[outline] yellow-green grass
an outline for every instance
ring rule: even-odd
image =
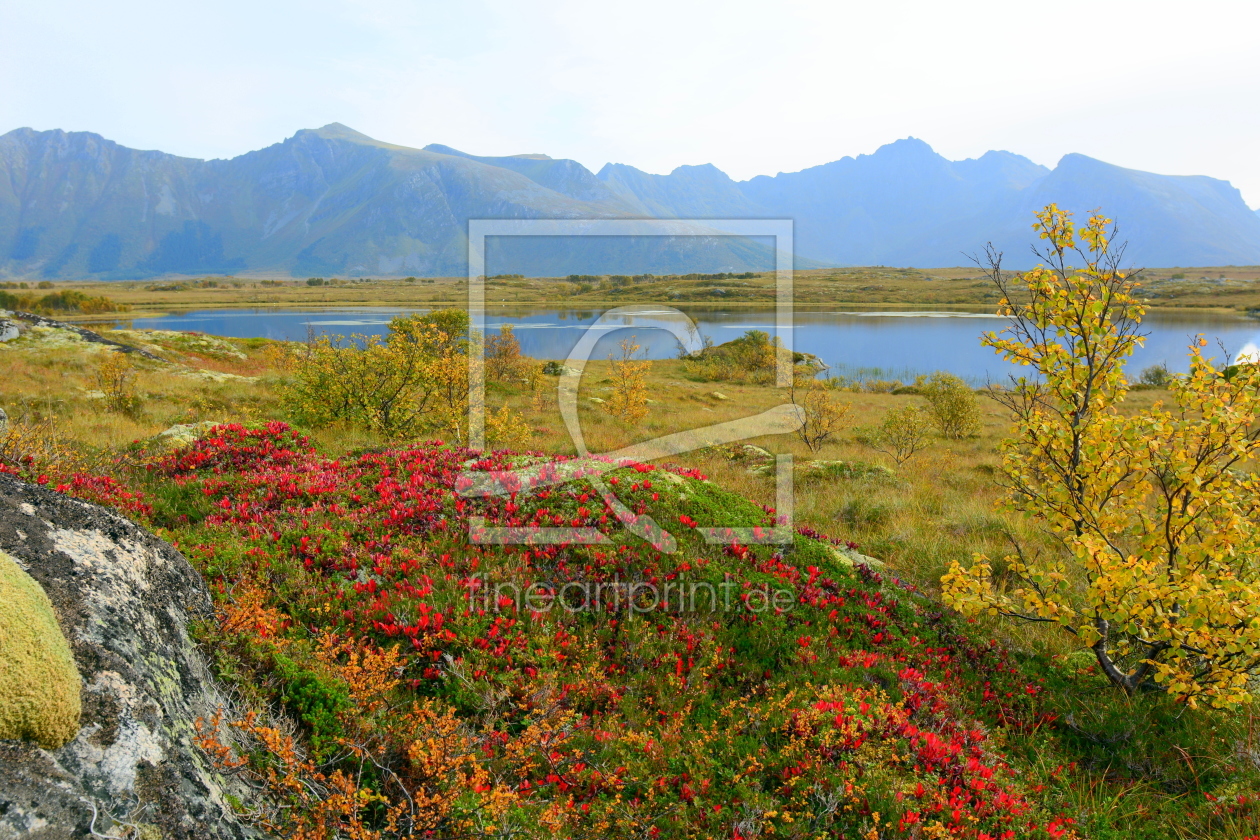
[[[55,289],[71,288],[106,297],[133,308],[128,315],[139,320],[146,314],[199,308],[380,306],[401,308],[467,304],[467,278],[369,279],[342,280],[335,285],[309,286],[302,280],[261,277],[173,278],[154,281],[100,282],[57,282]],[[794,278],[794,299],[797,306],[910,307],[992,309],[999,297],[990,282],[976,266],[924,269],[861,267],[797,271]],[[771,307],[775,299],[775,276],[767,271],[751,279],[708,280],[665,277],[619,287],[605,280],[581,286],[558,278],[490,279],[486,285],[486,301],[492,305],[577,306],[601,307],[653,299],[681,306]],[[1161,308],[1210,308],[1238,311],[1260,308],[1260,265],[1146,269],[1143,294],[1149,306]]]
[[[95,376],[102,354],[116,352],[96,345],[77,346],[0,350],[0,361],[6,372],[0,379],[0,403],[12,421],[31,424],[48,421],[61,439],[78,443],[86,452],[100,456],[133,441],[156,434],[172,425],[207,419],[261,421],[276,415],[276,394],[274,384],[266,380],[261,363],[261,351],[243,361],[181,357],[185,364],[165,364],[131,355],[136,371],[134,386],[140,405],[134,413],[109,411]],[[209,377],[220,373],[237,374],[217,381]]]

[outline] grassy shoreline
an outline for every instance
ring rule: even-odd
[[[54,288],[80,290],[131,307],[128,317],[139,319],[152,314],[203,308],[298,308],[377,307],[418,308],[466,305],[467,278],[367,279],[340,280],[334,285],[308,286],[305,281],[246,277],[214,277],[137,281],[57,282]],[[992,311],[998,300],[990,282],[976,268],[908,269],[871,267],[796,271],[793,279],[794,305],[799,308],[902,309],[911,308],[950,311]],[[706,279],[702,276],[658,277],[617,285],[608,280],[579,284],[556,278],[490,278],[486,286],[486,305],[575,308],[612,306],[649,301],[685,308],[745,309],[773,307],[775,293],[773,272],[746,279]],[[1260,267],[1146,269],[1142,297],[1151,309],[1246,313],[1260,308]]]

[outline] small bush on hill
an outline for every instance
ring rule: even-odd
[[[467,312],[451,309],[393,319],[388,337],[356,335],[345,341],[322,336],[313,338],[285,362],[287,375],[282,384],[282,400],[290,416],[303,423],[319,427],[342,421],[396,440],[436,433],[466,440],[468,407]],[[529,428],[505,406],[485,414],[487,437],[504,445],[523,443]]]
[[[613,391],[604,406],[608,412],[628,422],[637,422],[648,414],[646,376],[652,365],[651,361],[639,357],[641,347],[631,338],[620,341],[618,356],[609,356],[612,371]]]
[[[875,450],[890,456],[899,467],[930,444],[931,418],[924,410],[916,406],[905,406],[888,411],[880,425],[872,429],[865,429],[858,436],[858,441]]]
[[[467,356],[464,336],[467,329],[467,313],[460,313],[464,320],[453,328],[449,316],[401,316],[391,321],[388,337],[355,335],[348,342],[320,336],[309,341],[292,359],[290,377],[284,384],[283,399],[290,415],[303,422],[320,427],[339,420],[397,439],[456,425],[466,399]]]
[[[1167,388],[1173,377],[1166,365],[1159,364],[1146,367],[1140,374],[1139,383],[1144,386],[1151,388]]]
[[[141,400],[135,389],[136,370],[129,355],[121,352],[107,352],[102,354],[95,371],[95,378],[98,388],[104,393],[107,406],[112,410],[121,413],[134,415],[140,410]]]
[[[706,338],[703,349],[692,355],[682,354],[681,357],[690,371],[704,379],[728,381],[745,381],[763,383],[772,381],[775,374],[777,356],[782,346],[777,337],[772,338],[762,330],[750,330],[740,337],[724,344],[715,346]]]
[[[958,440],[976,435],[980,429],[980,415],[978,402],[974,392],[961,378],[945,372],[937,371],[916,384],[916,388],[927,400],[929,413],[938,431],[946,438]]]
[[[817,380],[810,379],[793,389],[793,401],[803,412],[803,423],[797,431],[798,436],[812,452],[816,452],[839,432],[849,411],[849,406],[838,401],[830,388],[825,384]]]
[[[498,333],[487,337],[485,343],[485,370],[489,378],[500,381],[520,378],[526,362],[521,354],[519,341],[514,334],[513,326],[509,324],[501,326]]]

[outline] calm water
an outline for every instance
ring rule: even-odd
[[[977,383],[1002,378],[1013,369],[978,342],[981,332],[1002,329],[1003,319],[993,315],[952,312],[872,312],[797,310],[791,340],[796,350],[815,354],[831,367],[831,373],[909,379],[916,374],[945,369]],[[303,340],[311,330],[332,335],[383,334],[391,317],[418,310],[350,308],[331,310],[226,309],[198,311],[138,319],[121,325],[147,329],[166,329],[226,336]],[[1161,362],[1178,371],[1185,369],[1185,348],[1194,334],[1205,333],[1216,356],[1222,356],[1215,342],[1222,341],[1232,356],[1249,343],[1260,345],[1260,321],[1237,316],[1206,313],[1164,313],[1150,312],[1142,327],[1150,336],[1131,361],[1133,371]],[[502,324],[513,324],[524,354],[537,358],[564,359],[585,330],[599,318],[600,310],[513,309],[487,310],[487,332],[495,332]],[[673,358],[679,349],[674,337],[658,328],[665,314],[649,312],[599,326],[602,337],[592,358],[605,358],[622,338],[632,334],[653,358]],[[755,328],[775,334],[773,311],[687,309],[702,333],[719,345]]]

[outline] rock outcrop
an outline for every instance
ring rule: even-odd
[[[228,840],[252,836],[227,803],[232,788],[194,744],[195,721],[229,705],[188,630],[189,621],[210,615],[211,603],[203,582],[181,554],[137,525],[105,509],[0,474],[0,550],[16,561],[47,593],[83,681],[81,728],[71,742],[50,751],[23,740],[0,741],[0,838],[55,840],[93,836]]]
[[[81,327],[28,312],[15,311],[8,313],[7,317],[15,320],[6,320],[0,323],[0,332],[9,337],[0,339],[5,341],[17,338],[31,328],[41,328],[46,331],[57,331],[74,339],[112,349],[118,352],[133,353],[155,361],[166,363],[165,359],[145,349],[133,347],[105,337],[94,331]],[[6,324],[12,327],[12,336],[5,330]]]

